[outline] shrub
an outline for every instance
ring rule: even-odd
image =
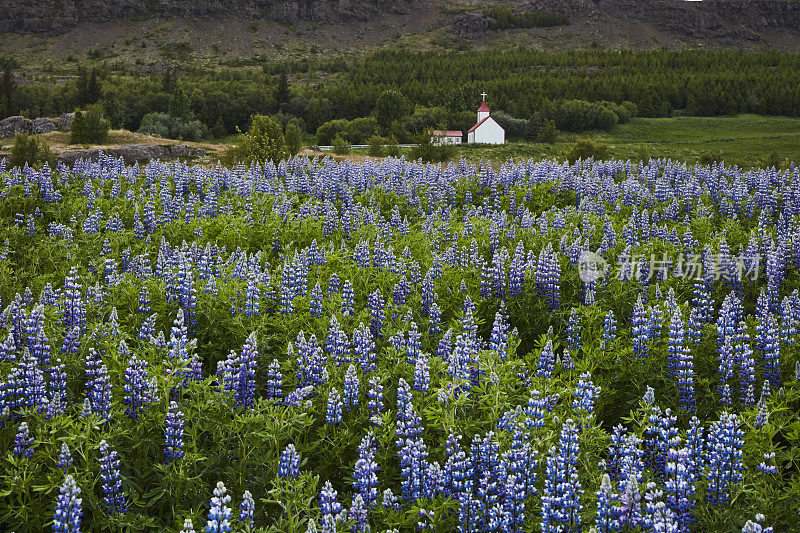
[[[604,106],[600,111],[597,118],[597,126],[599,129],[608,130],[612,129],[619,121],[618,116],[614,112]]]
[[[354,119],[346,124],[341,134],[346,140],[353,144],[363,144],[378,130],[378,123],[374,117],[363,117]]]
[[[140,127],[138,131],[140,133],[166,138],[193,141],[201,139],[207,136],[208,132],[207,128],[198,120],[192,120],[173,116],[163,113],[149,113],[143,117]]]
[[[351,146],[341,135],[337,134],[332,141],[333,152],[338,155],[348,155],[351,149]]]
[[[74,119],[70,131],[70,144],[105,144],[108,139],[108,134],[110,127],[109,121],[104,118],[103,113],[103,107],[99,104],[95,104],[88,107],[85,112],[76,108]]]
[[[317,143],[318,145],[325,146],[330,145],[336,136],[343,131],[348,122],[346,119],[336,119],[324,123],[319,126],[316,131]]]
[[[396,138],[392,135],[390,135],[386,142],[385,151],[385,155],[393,157],[399,157],[400,153],[400,148]]]
[[[240,133],[236,144],[226,150],[224,158],[228,163],[249,163],[253,162],[262,163],[269,161],[276,163],[286,157],[285,139],[280,126],[269,117],[262,115],[254,115],[251,119],[251,126],[246,133]]]
[[[378,124],[385,129],[389,128],[393,122],[402,120],[408,116],[412,110],[411,104],[403,94],[395,90],[387,90],[382,93],[375,102],[374,114]]]
[[[368,155],[375,157],[380,157],[384,155],[384,148],[385,140],[382,136],[374,135],[370,137],[368,142],[369,146],[368,151]]]
[[[296,155],[300,150],[302,146],[302,132],[299,126],[295,122],[290,122],[286,125],[284,137],[287,153],[291,156]]]
[[[10,163],[12,167],[22,167],[26,165],[33,167],[38,166],[47,162],[51,166],[55,166],[55,158],[47,144],[33,136],[25,134],[19,134],[15,136],[14,143],[11,150]]]
[[[573,147],[566,153],[566,158],[572,163],[580,159],[584,160],[589,158],[593,158],[596,160],[607,160],[610,156],[610,147],[606,144],[587,139],[577,141]]]
[[[556,142],[558,133],[556,126],[554,121],[549,119],[544,119],[538,133],[536,138],[538,142],[543,143],[551,144]]]

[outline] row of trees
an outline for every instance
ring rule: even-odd
[[[798,116],[800,112],[800,53],[689,50],[632,52],[599,49],[547,52],[520,49],[507,51],[432,53],[388,50],[351,60],[264,63],[259,70],[249,64],[217,70],[198,69],[147,76],[132,72],[114,76],[107,68],[80,69],[72,82],[65,84],[36,83],[15,85],[13,60],[0,62],[0,110],[6,115],[50,116],[98,103],[112,126],[187,139],[222,136],[248,127],[251,115],[270,115],[284,127],[291,122],[309,134],[334,130],[351,143],[364,142],[372,135],[394,136],[401,142],[410,140],[418,132],[444,123],[455,129],[468,129],[474,122],[474,111],[480,103],[479,93],[486,89],[494,113],[503,111],[512,136],[534,138],[544,120],[553,120],[559,129],[574,131],[608,127],[625,121],[634,111],[640,116],[671,116],[675,109],[691,115],[720,115],[744,112]]]

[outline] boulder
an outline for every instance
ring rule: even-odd
[[[21,116],[13,116],[0,120],[0,138],[11,137],[17,134],[26,133],[30,133],[32,125],[32,121]]]
[[[65,113],[61,115],[55,120],[57,128],[62,131],[70,131],[72,123],[74,119],[74,112],[72,113]]]
[[[30,128],[31,133],[38,134],[48,133],[57,129],[56,123],[52,119],[46,118],[37,118],[32,121],[31,130]]]
[[[148,161],[152,159],[184,159],[205,156],[206,152],[202,149],[195,149],[182,144],[176,145],[162,145],[130,144],[113,148],[103,149],[95,148],[84,150],[65,151],[58,155],[58,159],[70,165],[79,160],[85,160],[98,161],[101,152],[108,156],[116,158],[122,158],[127,165],[142,161]]]

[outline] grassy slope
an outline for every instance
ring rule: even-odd
[[[636,119],[609,132],[587,132],[583,134],[562,133],[557,144],[547,145],[535,143],[512,143],[497,147],[463,145],[461,155],[471,160],[483,159],[504,160],[511,158],[563,158],[577,138],[591,138],[610,145],[613,157],[624,158],[638,158],[641,153],[654,157],[663,157],[694,162],[704,155],[709,155],[718,160],[745,167],[762,165],[776,158],[780,160],[800,161],[800,118],[768,117],[753,115],[741,115],[733,117],[712,118],[692,117],[681,117],[665,119]]]

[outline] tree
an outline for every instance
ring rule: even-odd
[[[2,57],[0,60],[0,68],[2,68],[2,75],[0,78],[0,95],[2,96],[4,104],[4,116],[12,116],[14,93],[16,86],[14,75],[14,71],[19,65],[16,59],[9,57]]]
[[[255,162],[262,163],[269,161],[276,163],[286,158],[286,153],[285,139],[279,124],[266,115],[253,115],[251,119],[251,126],[246,133],[240,133],[236,144],[230,147],[226,152],[225,158],[230,163],[240,162],[249,163]]]
[[[102,99],[103,95],[101,86],[98,77],[96,68],[93,68],[89,76],[87,83],[87,103],[92,104],[97,102]]]
[[[411,110],[410,104],[404,95],[398,91],[394,90],[385,90],[378,98],[375,103],[374,114],[380,126],[387,130],[394,121],[399,121],[409,115]]]
[[[90,103],[89,98],[89,74],[85,67],[79,65],[78,70],[78,77],[76,81],[76,101],[78,107],[83,107]]]
[[[289,122],[286,126],[284,135],[286,148],[288,155],[293,156],[297,154],[300,150],[302,145],[302,132],[299,126],[294,122]]]
[[[211,136],[215,139],[218,139],[226,135],[226,131],[222,119],[222,115],[218,116],[216,121],[210,132]]]
[[[284,103],[289,102],[289,92],[288,77],[286,73],[282,73],[278,78],[276,88],[276,100],[280,103]]]
[[[179,118],[185,119],[190,117],[191,112],[189,99],[183,87],[177,86],[170,96],[169,105],[169,115]]]
[[[34,166],[46,162],[54,165],[55,163],[53,155],[46,143],[39,141],[36,137],[25,134],[19,134],[15,136],[14,143],[11,150],[10,163],[12,167]]]
[[[110,125],[108,121],[104,118],[102,105],[95,104],[88,107],[85,112],[80,109],[76,109],[70,132],[70,144],[104,144],[107,142]]]
[[[351,145],[338,133],[334,138],[332,142],[333,150],[335,154],[340,155],[346,155],[350,153]]]
[[[542,124],[537,135],[537,141],[541,143],[551,144],[555,142],[557,138],[558,132],[555,125],[554,121],[550,119],[544,119]]]
[[[368,151],[368,155],[375,157],[380,157],[384,155],[384,147],[385,139],[381,137],[376,134],[369,138],[368,143],[369,146]]]

